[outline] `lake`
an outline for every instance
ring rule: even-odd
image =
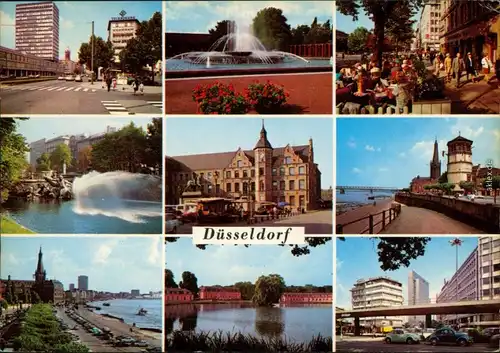
[[[123,200],[118,203],[104,204],[81,207],[81,202],[77,204],[75,200],[62,202],[51,200],[47,202],[27,202],[21,199],[9,199],[7,203],[2,204],[2,211],[19,224],[37,233],[54,234],[162,234],[162,202]]]
[[[203,332],[211,331],[239,332],[263,338],[284,337],[298,343],[309,342],[313,336],[320,334],[324,337],[332,337],[333,332],[332,319],[333,311],[331,305],[297,305],[282,307],[254,307],[243,304],[184,304],[182,305],[169,305],[165,307],[165,331],[167,335],[176,330]]]
[[[162,329],[162,299],[116,299],[114,300],[91,302],[89,305],[101,307],[101,310],[96,310],[95,313],[102,314],[109,314],[123,319],[126,323],[132,325],[134,322],[138,328],[151,328]],[[143,316],[137,315],[136,314],[141,307],[147,310],[147,314]],[[101,306],[105,302],[110,304],[110,306]]]

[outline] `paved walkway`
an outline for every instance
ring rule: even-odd
[[[198,85],[205,85],[217,82],[228,84],[232,83],[236,91],[241,92],[251,84],[257,81],[265,83],[268,79],[271,83],[284,86],[286,91],[290,94],[288,101],[289,107],[283,114],[332,114],[333,110],[333,81],[331,73],[305,73],[301,74],[280,74],[267,76],[259,75],[253,75],[217,78],[212,77],[177,79],[170,79],[165,81],[165,92],[166,114],[197,114],[197,105],[192,99],[192,91]]]
[[[393,200],[386,200],[382,201],[377,201],[375,206],[372,204],[367,205],[351,210],[336,216],[336,225],[345,224],[364,217],[367,217],[371,214],[375,214],[383,211],[390,208]],[[368,234],[369,219],[367,218],[363,220],[343,227],[343,234]],[[379,215],[374,217],[373,223],[375,224],[381,221],[383,215]],[[382,225],[379,225],[374,227],[374,233],[376,234],[381,231]],[[389,215],[389,212],[386,212],[386,219]]]
[[[445,94],[455,103],[452,107],[453,113],[461,114],[500,114],[500,89],[495,81],[494,83],[488,84],[484,81],[476,83],[468,82],[464,84],[458,89],[455,86],[455,82],[452,81],[451,83],[446,85]],[[466,80],[462,78],[463,82]]]
[[[89,82],[83,82],[79,83],[75,82],[70,83],[86,88],[97,90],[107,90],[107,86],[100,81],[97,81],[92,84]],[[161,94],[163,90],[163,86],[144,86],[144,94]],[[116,91],[123,92],[133,93],[132,85],[117,85]]]
[[[423,208],[413,207],[409,207],[402,204],[401,214],[380,234],[484,234],[484,232],[434,211]]]

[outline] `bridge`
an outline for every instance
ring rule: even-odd
[[[445,314],[474,314],[497,313],[500,311],[500,300],[483,300],[465,301],[441,303],[433,303],[414,305],[383,307],[360,309],[342,311],[337,309],[336,314],[336,319],[349,318],[354,318],[355,335],[360,335],[360,325],[359,318],[364,317],[376,317],[399,316],[426,316],[426,323],[425,327],[430,327],[432,315]]]
[[[396,192],[401,190],[401,188],[392,187],[374,186],[336,186],[336,190],[344,191],[348,190],[355,191],[371,191],[369,192],[378,191],[383,191]]]

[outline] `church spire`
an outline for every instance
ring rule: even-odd
[[[260,133],[260,137],[255,147],[254,146],[254,150],[260,148],[265,148],[272,149],[272,145],[270,143],[267,138],[267,132],[264,125],[264,119],[262,119],[262,127]]]
[[[38,255],[38,261],[36,270],[35,275],[35,281],[44,281],[46,272],[45,272],[43,264],[43,257],[42,248],[40,245],[40,249]]]
[[[441,162],[439,159],[439,154],[437,138],[436,136],[434,144],[433,156],[432,159],[430,163],[430,178],[433,180],[437,180],[440,178],[441,174]]]
[[[439,154],[438,147],[437,136],[434,143],[434,147],[433,156],[432,162],[437,163],[439,163]]]

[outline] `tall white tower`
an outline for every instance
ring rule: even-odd
[[[472,147],[473,141],[467,139],[461,136],[459,136],[447,143],[448,151],[448,155],[447,172],[448,182],[455,184],[455,191],[460,189],[459,183],[463,181],[472,181],[471,176],[473,164],[472,161]]]

